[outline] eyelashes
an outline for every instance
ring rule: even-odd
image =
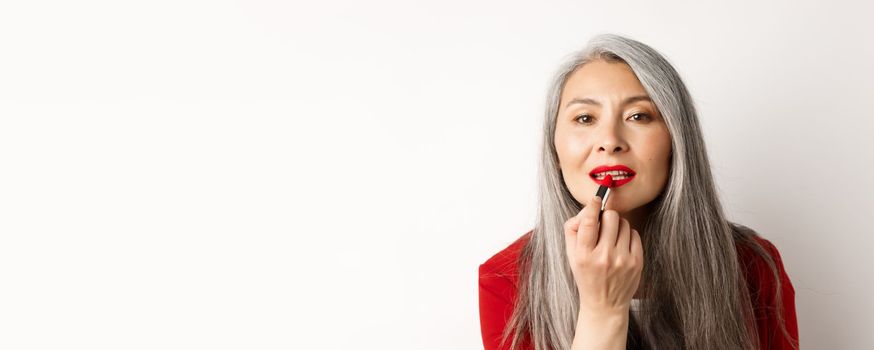
[[[595,118],[590,115],[586,114],[581,114],[574,117],[574,121],[581,124],[588,125],[593,123],[592,119]],[[645,123],[650,121],[654,118],[647,113],[641,113],[634,113],[629,116],[629,119],[632,119],[637,116],[641,117],[633,121],[640,121]],[[583,118],[588,118],[589,121],[579,121]]]
[[[575,121],[578,123],[585,124],[589,124],[592,122],[581,122],[580,119],[585,117],[592,118],[590,115],[583,114],[575,117],[574,120]]]

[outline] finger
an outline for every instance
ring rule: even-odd
[[[624,218],[620,218],[620,223],[617,242],[616,246],[619,251],[627,253],[630,253],[630,247],[631,227],[629,221]]]
[[[600,226],[600,237],[596,246],[611,249],[616,246],[616,242],[619,228],[619,223],[620,217],[617,211],[613,210],[605,210],[602,214]]]
[[[598,215],[600,211],[601,200],[600,197],[593,196],[577,217],[578,217],[577,244],[578,248],[581,249],[593,250],[597,243],[599,230]]]
[[[565,240],[569,248],[576,245],[577,237],[577,233],[580,221],[578,216],[574,216],[567,220],[564,224]]]
[[[569,229],[573,231],[573,232],[577,232],[579,229],[580,221],[578,216],[576,216],[572,218],[571,217]]]
[[[640,261],[644,261],[643,249],[642,244],[642,240],[637,230],[632,229],[631,242],[631,249],[632,255],[640,258]]]

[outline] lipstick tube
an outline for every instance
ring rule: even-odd
[[[595,195],[601,198],[601,207],[598,214],[598,224],[601,220],[601,215],[605,209],[609,195],[611,191],[612,181],[612,175],[607,175],[604,180],[600,185]]]
[[[601,217],[601,215],[605,209],[608,198],[611,191],[610,187],[604,185],[600,185],[596,193],[596,196],[601,197],[601,206],[599,210],[598,218],[598,222],[600,223]]]

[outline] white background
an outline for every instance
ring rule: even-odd
[[[872,349],[874,238],[868,224],[873,207],[874,83],[871,7],[864,2],[800,1],[705,4],[698,2],[452,2],[360,1],[291,3],[284,1],[173,1],[11,1],[0,4],[0,349],[481,349],[477,299],[477,266],[534,225],[537,152],[547,82],[562,61],[595,34],[613,32],[645,42],[666,55],[684,77],[698,108],[719,189],[731,220],[751,226],[777,245],[796,289],[801,345],[807,349]]]

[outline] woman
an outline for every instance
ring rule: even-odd
[[[535,227],[480,266],[480,316],[485,349],[797,349],[797,324],[794,303],[794,290],[775,246],[747,227],[727,221],[718,198],[695,109],[686,88],[675,69],[659,53],[645,44],[616,35],[599,35],[558,71],[548,95],[541,156],[539,216]],[[604,211],[594,195],[607,170],[617,166],[611,191]]]

